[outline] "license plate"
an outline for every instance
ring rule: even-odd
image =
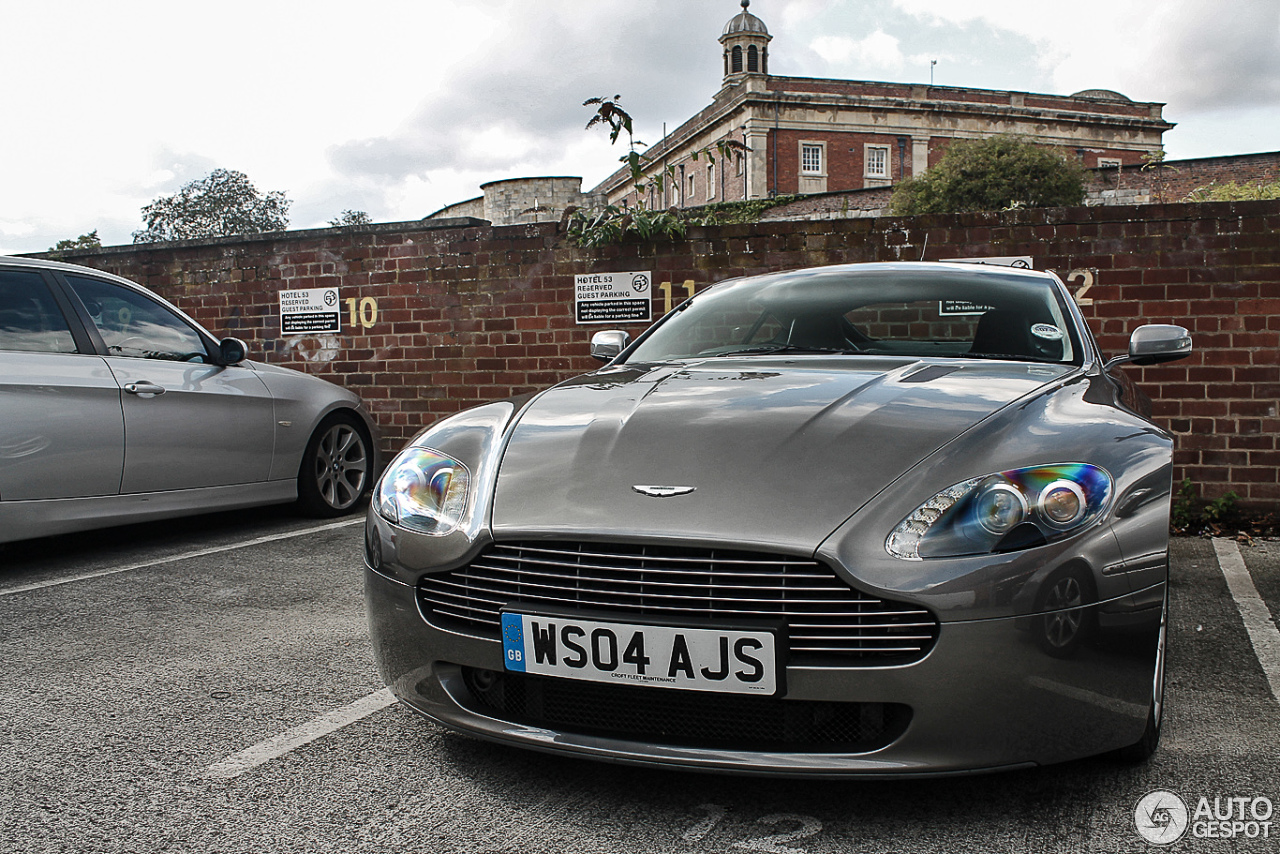
[[[504,612],[502,622],[505,668],[510,671],[616,684],[646,685],[679,689],[767,695],[776,694],[778,669],[775,633],[765,630],[667,627]]]

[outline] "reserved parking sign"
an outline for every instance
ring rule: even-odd
[[[303,290],[283,290],[279,293],[282,334],[337,333],[341,331],[341,321],[338,288],[323,288]]]
[[[577,324],[609,323],[614,324],[648,322],[652,320],[652,273],[648,271],[583,274],[575,276],[575,315]]]

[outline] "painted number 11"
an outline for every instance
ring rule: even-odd
[[[664,300],[664,314],[670,312],[673,307],[673,282],[663,282],[658,285],[658,289],[662,292]],[[692,280],[686,280],[681,284],[686,293],[687,297],[692,297],[695,292],[696,283]]]

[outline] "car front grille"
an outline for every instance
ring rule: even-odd
[[[501,609],[516,604],[523,609],[581,610],[625,620],[655,622],[709,619],[734,625],[783,620],[789,641],[790,663],[858,667],[904,664],[924,658],[937,639],[939,624],[928,610],[912,605],[885,600],[854,590],[823,563],[803,558],[728,550],[606,543],[569,543],[533,542],[494,544],[469,565],[449,572],[424,576],[417,590],[425,618],[440,628],[499,638]]]
[[[660,688],[624,686],[461,668],[469,696],[457,698],[473,712],[515,723],[567,732],[680,746],[730,750],[862,753],[885,747],[904,733],[912,717],[912,709],[904,704],[810,701]]]

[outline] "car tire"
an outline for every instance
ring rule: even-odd
[[[346,413],[335,413],[325,418],[312,435],[305,450],[298,475],[298,504],[303,513],[317,517],[334,517],[354,511],[371,489],[373,459],[371,439],[363,424],[355,417]]]
[[[1156,655],[1156,661],[1152,684],[1152,695],[1145,727],[1142,737],[1135,743],[1116,751],[1117,758],[1123,762],[1131,764],[1141,764],[1153,755],[1159,744],[1164,714],[1165,671],[1169,596],[1167,582],[1162,609]]]

